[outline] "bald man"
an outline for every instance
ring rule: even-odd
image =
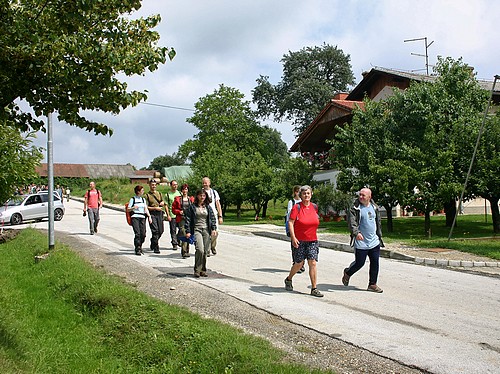
[[[351,246],[354,246],[355,261],[351,263],[349,267],[344,269],[344,273],[342,279],[344,286],[348,286],[350,278],[353,275],[364,266],[367,256],[370,260],[368,291],[382,293],[383,291],[377,284],[379,269],[380,248],[384,246],[382,239],[381,224],[381,218],[379,208],[372,200],[372,191],[368,188],[364,188],[359,191],[359,196],[354,203],[349,212],[349,227],[351,235]]]

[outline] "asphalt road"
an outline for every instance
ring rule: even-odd
[[[310,285],[307,273],[294,276],[294,292],[284,291],[284,281],[291,265],[290,246],[288,242],[247,234],[235,233],[222,225],[218,245],[218,254],[208,259],[209,277],[201,281],[206,285],[298,324],[340,339],[375,353],[433,373],[500,373],[500,278],[491,277],[432,267],[425,267],[389,259],[381,259],[381,268],[378,285],[385,290],[381,295],[367,292],[368,264],[351,278],[350,287],[344,287],[341,282],[342,271],[354,258],[350,253],[321,249],[318,266],[318,287],[326,297],[316,298],[309,295]],[[144,256],[134,256],[132,228],[126,224],[124,212],[103,208],[98,235],[89,235],[87,218],[82,217],[82,204],[73,200],[66,204],[66,214],[62,221],[55,223],[55,228],[90,241],[107,251],[119,253],[170,275],[191,276],[194,257],[182,260],[179,251],[172,251],[168,232],[160,239],[161,255],[146,251]],[[47,221],[32,225],[47,229]]]

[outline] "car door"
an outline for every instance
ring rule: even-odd
[[[24,205],[24,209],[22,211],[22,215],[24,220],[35,219],[40,218],[47,217],[47,204],[43,203],[40,195],[30,195],[27,199]]]

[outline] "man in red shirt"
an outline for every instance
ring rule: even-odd
[[[323,295],[317,288],[317,269],[316,264],[318,260],[319,247],[317,237],[317,230],[319,223],[318,209],[316,205],[311,202],[312,190],[310,186],[306,185],[300,188],[300,196],[302,201],[294,205],[290,213],[289,222],[288,222],[292,248],[293,265],[287,278],[285,278],[285,288],[289,291],[293,291],[292,278],[299,271],[304,264],[306,258],[307,259],[311,284],[311,295],[317,297],[323,297]]]
[[[89,224],[90,228],[90,234],[93,235],[97,233],[97,229],[100,218],[99,217],[99,210],[102,206],[103,202],[102,198],[101,193],[97,188],[96,190],[95,182],[91,181],[89,185],[90,189],[86,192],[84,197],[84,201],[83,216],[88,215]]]

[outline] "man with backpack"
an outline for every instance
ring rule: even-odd
[[[90,235],[94,235],[94,233],[97,233],[98,224],[100,220],[99,214],[99,210],[102,206],[103,202],[101,193],[97,188],[96,190],[95,182],[91,181],[89,185],[90,189],[85,193],[84,200],[83,216],[87,215],[88,217],[90,229]]]
[[[287,213],[285,217],[285,228],[286,234],[289,238],[290,236],[290,231],[289,233],[288,223],[291,211],[294,205],[301,202],[300,193],[299,195],[301,186],[299,185],[294,185],[292,191],[292,199],[288,201],[287,209]],[[297,273],[302,273],[306,270],[305,269],[303,265],[302,267]],[[293,254],[293,245],[291,245],[291,253]],[[292,266],[293,264],[293,255],[292,256]]]
[[[159,244],[159,240],[162,235],[164,231],[163,214],[164,214],[163,209],[166,205],[163,199],[161,192],[157,191],[157,183],[155,179],[152,179],[149,183],[150,191],[145,195],[148,209],[151,216],[150,226],[151,234],[151,240],[150,249],[155,253],[160,253]],[[165,213],[168,221],[172,220],[170,219],[168,208],[165,208]]]

